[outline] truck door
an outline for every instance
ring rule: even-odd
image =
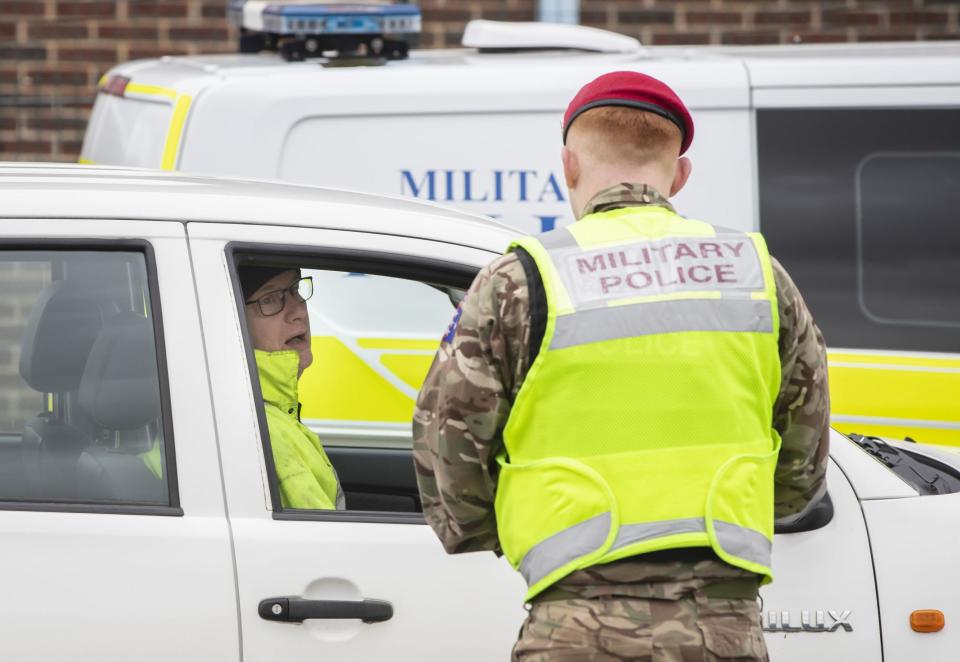
[[[445,243],[346,231],[191,223],[189,229],[217,413],[226,492],[237,562],[244,657],[249,660],[302,659],[386,659],[401,654],[419,659],[505,660],[524,616],[522,579],[492,553],[448,556],[422,518],[411,459],[409,425],[415,391],[431,358],[425,344],[435,345],[454,312],[455,292],[446,285],[468,285],[475,269],[491,260],[492,253]],[[242,304],[238,306],[230,269],[240,256],[297,265],[314,278],[316,293],[310,302],[315,362],[300,379],[301,400],[312,402],[310,418],[304,403],[302,420],[318,431],[346,491],[347,511],[297,511],[281,508],[265,439],[258,380],[242,330]],[[426,336],[413,323],[419,318],[433,321]],[[477,637],[477,614],[483,614],[484,637]],[[337,308],[337,300],[349,302],[345,316]],[[379,323],[376,335],[369,329],[370,316]],[[417,309],[413,318],[402,309]]]
[[[184,227],[180,222],[62,219],[6,219],[0,250],[0,352],[3,356],[0,420],[0,578],[0,619],[4,624],[4,658],[27,660],[72,660],[93,653],[100,660],[240,659],[233,564],[220,482],[213,423]]]

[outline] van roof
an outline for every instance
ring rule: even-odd
[[[326,229],[338,229],[422,238],[501,252],[519,232],[487,218],[434,204],[402,198],[278,182],[217,178],[135,168],[36,163],[0,163],[0,219],[109,219],[285,225]]]
[[[726,64],[743,63],[750,68],[752,87],[783,86],[817,80],[827,87],[837,85],[906,85],[960,83],[960,41],[932,42],[771,45],[757,46],[652,46],[635,53],[593,53],[571,50],[521,50],[506,52],[485,52],[463,48],[412,51],[409,60],[390,61],[379,67],[350,67],[353,71],[371,69],[410,73],[429,70],[433,76],[440,69],[465,69],[480,72],[510,68],[518,77],[523,67],[542,74],[570,69],[599,70],[629,69],[657,71],[665,67],[694,90],[702,85],[713,88],[717,85],[716,76]],[[118,66],[112,72],[129,76],[138,82],[159,85],[183,85],[191,78],[231,80],[264,75],[286,77],[313,76],[322,71],[332,75],[344,66],[324,66],[325,61],[288,62],[275,53],[182,56],[166,56],[156,59],[135,61]],[[703,104],[694,98],[686,100],[693,107]]]

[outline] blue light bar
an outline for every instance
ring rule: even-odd
[[[421,31],[421,12],[417,6],[409,4],[296,4],[288,5],[274,3],[266,6],[262,13],[263,31],[280,35],[329,35],[416,34]]]

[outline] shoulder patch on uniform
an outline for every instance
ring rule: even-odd
[[[452,342],[458,324],[462,314],[462,307],[463,301],[458,306],[454,316],[448,327],[446,332],[442,339],[446,343]]]

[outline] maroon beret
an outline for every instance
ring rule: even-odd
[[[563,140],[565,144],[570,125],[581,113],[594,108],[608,106],[623,106],[652,112],[671,121],[680,128],[682,136],[680,154],[686,152],[692,142],[694,131],[693,121],[685,105],[672,89],[662,82],[652,77],[641,73],[628,71],[618,71],[602,75],[583,87],[569,104],[563,120]]]

